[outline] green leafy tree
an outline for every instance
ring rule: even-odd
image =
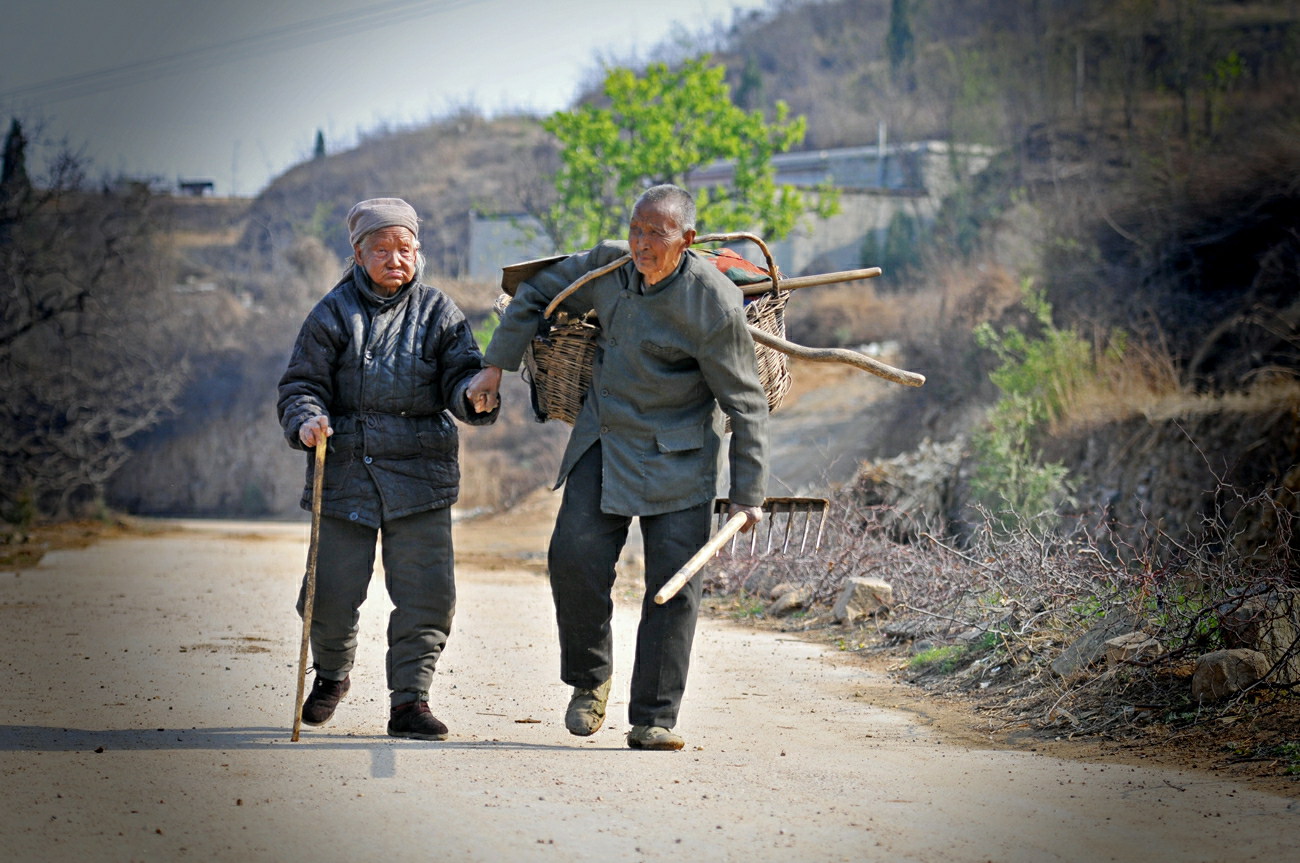
[[[557,247],[588,247],[606,238],[620,236],[633,203],[644,189],[659,182],[685,185],[690,171],[722,159],[735,166],[730,184],[695,190],[700,230],[754,229],[768,239],[779,239],[790,232],[802,214],[811,210],[826,216],[838,210],[838,199],[828,187],[809,197],[792,186],[777,186],[771,157],[802,142],[807,127],[803,118],[790,119],[787,105],[777,102],[771,123],[758,111],[746,111],[734,104],[725,77],[726,68],[703,58],[689,60],[676,70],[661,63],[651,65],[642,76],[623,68],[609,70],[603,86],[608,105],[588,104],[550,116],[543,125],[562,142],[561,166],[554,178],[558,199],[541,218]]]

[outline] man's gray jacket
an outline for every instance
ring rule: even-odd
[[[328,446],[322,513],[377,528],[385,521],[453,504],[459,493],[458,432],[448,412],[469,425],[493,423],[498,412],[475,414],[464,395],[470,379],[481,367],[481,356],[468,324],[456,304],[438,289],[414,281],[387,299],[373,292],[364,273],[355,267],[314,307],[303,324],[279,387],[278,413],[285,436],[291,447],[304,449],[297,432],[303,423],[316,415],[329,415],[334,432]],[[302,503],[309,508],[314,463],[310,458]]]
[[[640,516],[676,511],[700,504],[714,497],[723,424],[717,406],[731,419],[730,500],[743,505],[761,505],[767,484],[768,406],[758,374],[753,341],[747,330],[741,292],[717,268],[689,249],[675,272],[654,286],[646,286],[632,261],[582,286],[561,304],[562,310],[581,315],[594,308],[600,324],[591,388],[577,417],[559,470],[558,488],[580,456],[598,440],[601,444],[603,471],[601,510],[615,515]],[[588,251],[562,259],[519,285],[485,354],[485,363],[516,371],[550,300],[578,277],[627,253],[627,243],[608,241]]]

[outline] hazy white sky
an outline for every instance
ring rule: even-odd
[[[545,113],[569,106],[580,84],[598,67],[598,55],[615,59],[644,55],[680,27],[695,33],[715,22],[729,23],[735,11],[767,8],[769,0],[658,0],[654,2],[604,2],[589,0],[352,0],[7,0],[0,21],[0,119],[18,115],[29,129],[43,128],[45,139],[66,140],[93,160],[94,173],[214,180],[218,194],[254,195],[273,177],[310,155],[317,129],[323,130],[330,151],[355,145],[358,133],[382,124],[405,125],[424,122],[469,105],[491,115],[519,107]]]

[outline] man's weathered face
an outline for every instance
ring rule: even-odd
[[[695,230],[682,231],[677,208],[670,203],[662,202],[641,203],[634,208],[629,228],[628,241],[635,265],[648,286],[655,284],[675,271],[685,250],[691,245],[695,237]]]
[[[418,241],[406,227],[393,226],[377,230],[366,236],[354,248],[354,257],[366,272],[376,287],[389,296],[415,277],[417,266]]]

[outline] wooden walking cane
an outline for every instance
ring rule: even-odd
[[[296,693],[291,741],[298,742],[301,723],[301,711],[303,707],[306,671],[316,584],[316,574],[323,492],[324,469],[328,438],[319,441],[315,448],[315,458],[313,478],[311,531],[305,578],[304,603],[302,615],[303,626],[298,668]]]

